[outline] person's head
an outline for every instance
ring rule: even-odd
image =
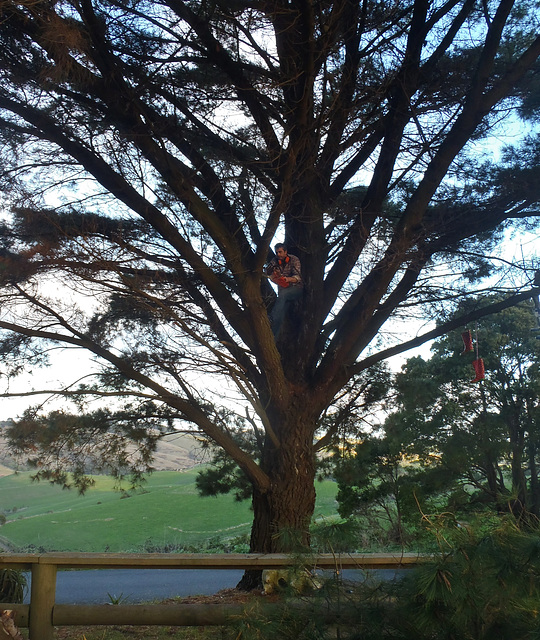
[[[278,259],[281,260],[285,259],[287,256],[287,249],[284,243],[277,243],[275,246],[275,252]]]

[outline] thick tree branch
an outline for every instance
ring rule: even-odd
[[[540,294],[540,288],[534,288],[514,295],[498,303],[492,304],[441,324],[436,328],[411,340],[379,352],[362,360],[349,368],[349,373],[352,375],[359,373],[380,362],[397,355],[424,344],[458,328],[463,327],[472,322],[483,317],[497,313],[505,309],[530,299]]]

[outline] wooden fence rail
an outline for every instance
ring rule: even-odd
[[[0,554],[0,567],[31,571],[30,605],[0,603],[0,610],[10,609],[15,612],[17,627],[29,627],[29,640],[54,640],[54,627],[75,625],[150,625],[183,626],[224,625],[242,613],[243,606],[235,605],[166,605],[152,604],[130,605],[61,605],[55,603],[57,571],[65,569],[203,569],[215,570],[224,569],[258,570],[283,568],[297,565],[299,559],[283,554],[163,554],[66,553],[45,553],[41,554]],[[319,569],[402,569],[413,566],[422,560],[423,555],[410,554],[350,554],[344,555],[322,554],[306,558],[302,564]]]

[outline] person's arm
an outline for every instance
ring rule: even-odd
[[[301,264],[299,259],[295,256],[291,256],[291,260],[290,264],[291,268],[290,271],[290,275],[287,279],[289,283],[294,284],[298,284],[302,282],[301,271]]]

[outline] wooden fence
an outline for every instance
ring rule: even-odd
[[[15,612],[17,627],[29,627],[29,640],[54,640],[54,627],[76,625],[155,625],[180,626],[224,625],[242,613],[243,606],[237,605],[204,605],[182,604],[166,605],[152,604],[130,605],[63,605],[55,603],[56,581],[57,571],[65,569],[228,569],[253,570],[276,569],[298,565],[298,559],[282,554],[149,554],[79,553],[45,553],[41,554],[0,554],[0,567],[31,571],[30,605],[0,603],[0,610],[10,609]],[[401,569],[414,566],[422,559],[419,554],[353,554],[341,555],[323,554],[308,558],[303,564],[321,569]]]

